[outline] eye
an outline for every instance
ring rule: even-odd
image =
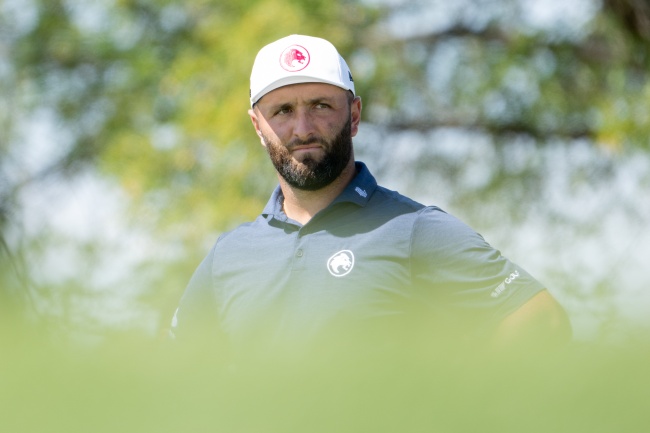
[[[318,102],[320,103],[316,103],[314,107],[317,109],[326,109],[332,107],[328,104],[323,102]]]
[[[275,115],[284,115],[289,114],[293,111],[291,107],[289,106],[281,106],[275,113]]]

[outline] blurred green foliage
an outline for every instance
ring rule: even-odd
[[[265,353],[263,357],[226,358],[211,346],[175,348],[174,343],[115,340],[95,350],[33,344],[2,345],[0,403],[4,430],[14,432],[195,432],[264,433],[315,432],[510,432],[607,433],[612,431],[645,432],[650,421],[646,408],[650,392],[650,376],[647,369],[648,346],[605,347],[596,345],[568,347],[558,352],[532,355],[523,348],[496,356],[484,352],[430,344],[431,340],[412,337],[374,348],[347,347],[343,344],[325,345],[309,354],[288,351]]]
[[[191,272],[205,252],[205,246],[216,238],[216,233],[257,215],[276,182],[247,114],[250,65],[260,45],[292,32],[327,36],[344,49],[371,18],[360,5],[349,2],[272,0],[248,2],[144,0],[87,3],[35,0],[26,5],[35,15],[21,28],[11,20],[11,7],[0,19],[7,38],[3,45],[10,53],[13,92],[6,92],[7,102],[14,107],[3,116],[8,126],[2,150],[8,156],[20,146],[18,123],[40,108],[52,111],[56,128],[67,138],[57,158],[37,173],[23,172],[0,189],[2,207],[13,219],[0,227],[4,231],[20,218],[19,195],[24,186],[54,174],[71,177],[89,167],[117,182],[133,201],[132,223],[146,226],[152,236],[183,251],[182,258],[172,263],[152,263],[158,270],[140,269],[152,275],[147,301],[168,318]],[[34,251],[37,246],[24,239],[18,248]],[[60,292],[61,286],[45,289]]]

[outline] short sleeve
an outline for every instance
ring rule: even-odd
[[[544,290],[544,286],[523,269],[502,255],[500,251],[488,244],[483,237],[458,219],[435,207],[427,207],[420,211],[413,230],[412,247],[412,265],[413,279],[419,295],[442,317],[454,318],[453,322],[473,327],[491,327],[521,306],[537,293]]]

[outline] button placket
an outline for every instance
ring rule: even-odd
[[[299,269],[303,269],[306,267],[306,263],[307,245],[309,241],[309,236],[298,236],[294,247],[293,258],[293,269],[297,270]]]

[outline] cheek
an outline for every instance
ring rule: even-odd
[[[268,147],[271,143],[275,143],[279,140],[273,130],[267,127],[261,126],[260,127],[257,131],[258,136],[261,137],[262,144],[266,147]]]
[[[262,134],[262,141],[268,153],[273,157],[278,157],[281,155],[288,154],[288,150],[282,143],[275,135],[271,133],[271,135]]]
[[[283,130],[280,128],[266,124],[261,130],[262,134],[273,142],[276,143],[280,143],[284,142],[285,138],[283,136]]]
[[[338,135],[346,126],[347,123],[351,121],[350,115],[351,114],[347,113],[346,114],[338,118],[334,121],[329,124],[329,128],[330,134]]]

